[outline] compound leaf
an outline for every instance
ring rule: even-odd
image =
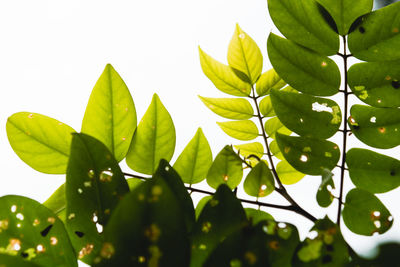
[[[249,120],[243,120],[239,121],[217,122],[217,123],[225,133],[233,138],[240,140],[247,141],[252,140],[258,137],[259,135],[258,129],[256,125],[253,121]]]
[[[204,97],[198,96],[206,106],[216,114],[225,118],[236,120],[242,120],[249,119],[253,117],[254,111],[251,105],[248,100],[239,98],[210,98]]]

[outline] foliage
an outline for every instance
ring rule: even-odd
[[[286,38],[270,33],[267,43],[268,56],[274,68],[263,72],[263,56],[255,41],[237,25],[228,49],[228,65],[218,62],[200,48],[200,63],[205,74],[220,91],[235,97],[225,98],[199,97],[211,111],[229,120],[217,123],[227,135],[246,142],[224,147],[213,160],[210,146],[200,127],[172,166],[169,162],[175,153],[175,127],[170,115],[156,93],[138,125],[134,103],[125,83],[111,65],[107,65],[94,88],[85,112],[80,134],[60,121],[36,113],[20,112],[9,117],[6,127],[10,144],[18,156],[36,171],[53,174],[66,174],[66,181],[43,205],[25,197],[9,195],[0,198],[0,263],[9,266],[77,266],[78,259],[92,266],[383,266],[395,260],[398,244],[381,245],[379,256],[371,260],[359,258],[341,235],[341,218],[348,230],[361,235],[383,234],[392,226],[393,217],[376,194],[399,188],[400,163],[397,159],[365,149],[347,147],[348,135],[352,134],[368,146],[385,149],[399,146],[399,139],[400,39],[400,2],[372,12],[372,0],[354,2],[349,0],[268,0],[271,19]],[[336,223],[327,217],[318,219],[300,206],[286,190],[285,185],[296,183],[307,175],[321,176],[321,184],[317,191],[316,200],[321,207],[329,207],[335,199],[339,202]],[[301,240],[295,225],[277,221],[259,207],[277,208],[292,211],[314,222],[308,238]],[[290,205],[281,205],[260,201],[274,191],[283,196]],[[355,187],[344,197],[343,186],[347,170]],[[191,191],[207,194],[195,207],[190,196]],[[124,158],[135,174],[123,173],[118,164]],[[205,179],[214,192],[192,187]],[[349,95],[354,95],[368,105],[349,105]],[[337,62],[331,59],[332,54],[342,58],[344,70],[341,76]],[[235,193],[240,185],[250,198],[240,200]],[[342,134],[343,142],[339,145],[327,139],[338,133]],[[348,68],[348,58],[352,56],[364,61]],[[328,97],[337,94],[343,95],[343,106]],[[339,167],[340,179],[334,179],[332,171]],[[259,209],[242,208],[244,202],[252,204]],[[341,38],[344,52],[339,52]],[[340,195],[334,195],[335,184]]]

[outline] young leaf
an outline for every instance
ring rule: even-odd
[[[259,209],[248,208],[244,208],[247,218],[251,223],[253,225],[255,225],[262,221],[267,220],[274,220],[273,216],[266,212]]]
[[[338,147],[335,143],[325,140],[308,137],[301,137],[289,136],[277,133],[276,136],[276,140],[286,160],[297,170],[305,174],[314,175],[321,175],[324,169],[332,170],[336,165],[340,156],[340,152]]]
[[[351,115],[348,121],[349,126],[356,137],[361,141],[370,146],[385,149],[392,148],[400,144],[400,110],[396,108],[378,108],[360,105],[353,105],[350,111]]]
[[[355,30],[349,34],[348,43],[349,50],[351,51],[352,55],[359,59],[366,61],[387,61],[400,59],[400,51],[398,48],[400,44],[400,3],[395,3],[375,11],[366,15],[362,18],[361,22]]]
[[[14,114],[8,118],[6,125],[6,129],[9,142],[14,151],[27,165],[40,172],[52,174],[64,174],[66,171],[68,160],[71,141],[72,138],[71,133],[76,132],[71,127],[54,119],[37,113],[20,112]]]
[[[338,36],[331,28],[325,20],[320,12],[318,4],[313,0],[291,1],[293,0],[268,0],[268,6],[270,15],[274,23],[282,34],[284,35],[289,39],[301,45],[311,49],[321,54],[329,56],[335,54],[339,49],[339,40]]]
[[[342,214],[344,222],[351,231],[357,234],[371,236],[375,233],[383,234],[392,227],[393,219],[391,214],[378,198],[370,192],[360,189],[354,188],[347,194]]]
[[[274,178],[270,170],[266,164],[261,160],[255,167],[251,169],[244,182],[243,187],[246,194],[259,198],[260,197],[264,197],[268,195],[274,191],[275,187],[274,182]]]
[[[216,88],[225,93],[236,96],[246,96],[250,95],[251,91],[251,85],[243,81],[236,76],[234,72],[230,67],[219,62],[214,59],[201,50],[199,46],[200,60],[201,66],[204,73],[208,78],[212,81]]]
[[[400,60],[397,61],[373,62],[360,63],[352,65],[348,71],[348,82],[352,91],[359,99],[368,104],[377,107],[400,107]]]
[[[216,114],[225,118],[236,120],[242,120],[249,119],[253,117],[254,111],[251,105],[248,100],[244,99],[236,98],[210,98],[204,97],[198,96],[206,106]]]
[[[20,259],[24,259],[32,263],[32,265],[27,264],[7,265],[11,266],[78,266],[75,253],[63,224],[53,212],[36,201],[25,197],[9,195],[0,198],[0,238],[0,257],[3,253],[8,254]],[[0,258],[0,263],[4,264],[8,261],[12,262],[13,260],[9,258],[4,261]]]
[[[394,189],[400,186],[400,161],[390,157],[366,149],[352,148],[346,153],[346,163],[349,169],[349,174],[352,181],[356,187],[366,190],[372,193],[383,193]]]
[[[282,183],[287,185],[294,184],[298,182],[306,175],[298,171],[289,164],[286,160],[283,160],[278,163],[276,167],[276,171]]]
[[[99,251],[102,240],[100,235],[102,227],[106,225],[112,212],[122,197],[129,192],[129,188],[118,163],[106,146],[96,139],[85,134],[74,134],[71,146],[71,153],[68,165],[67,171],[65,192],[67,204],[66,206],[67,220],[66,224],[68,232],[75,249],[78,253],[79,259],[89,264],[92,263],[96,255]],[[88,249],[88,244],[92,245]]]
[[[264,116],[267,117],[271,117],[276,116],[272,105],[270,96],[263,97],[259,104],[260,113]]]
[[[243,175],[242,162],[241,160],[231,147],[227,145],[219,152],[211,166],[208,172],[207,177],[207,182],[212,188],[216,189],[222,184],[226,184],[232,189],[238,186],[241,180]]]
[[[334,61],[326,57],[313,52],[289,40],[280,37],[272,33],[269,36],[267,44],[268,53],[271,63],[278,74],[291,86],[297,90],[309,94],[319,96],[330,96],[335,94],[338,92],[340,85],[340,72],[338,67]]]
[[[290,135],[293,132],[284,126],[278,117],[273,117],[265,122],[265,131],[269,137],[275,139],[275,135],[277,132]]]
[[[278,145],[276,141],[277,140],[272,140],[270,144],[269,145],[270,151],[272,154],[272,155],[281,160],[284,160],[284,158],[281,151],[280,150]]]
[[[319,98],[308,95],[275,90],[271,90],[271,99],[274,110],[280,121],[289,129],[302,136],[310,136],[325,139],[330,137],[337,132],[341,124],[341,116],[342,116],[339,105],[335,101],[324,98]]]
[[[233,70],[238,77],[247,82],[253,85],[257,81],[262,71],[263,59],[260,49],[252,38],[240,28],[238,24],[237,24],[232,38],[229,45],[228,52],[228,61],[229,65]],[[244,78],[242,74],[245,74]]]
[[[180,175],[184,183],[193,184],[199,183],[206,178],[206,175],[212,163],[212,154],[211,149],[208,142],[200,127],[195,135],[185,148],[176,161],[173,167]]]
[[[287,84],[286,83],[286,82],[281,79],[278,75],[274,69],[270,69],[270,70],[262,74],[256,84],[256,91],[258,96],[263,96],[269,94],[270,89],[280,89]]]
[[[371,11],[373,6],[373,0],[359,0],[356,4],[351,0],[315,0],[318,2],[328,11],[333,18],[336,24],[338,31],[340,35],[347,35],[348,31],[349,31],[350,27],[357,18]]]
[[[240,121],[217,122],[217,123],[224,132],[228,135],[236,139],[241,140],[247,141],[252,140],[258,137],[259,135],[258,129],[256,125],[253,121],[249,120],[244,120]]]
[[[255,166],[260,160],[263,157],[264,153],[264,148],[262,144],[258,142],[252,142],[254,143],[250,143],[238,145],[234,145],[234,146],[238,151],[239,154],[242,155],[245,159],[251,166]]]
[[[103,72],[94,87],[89,100],[82,123],[82,127],[81,131],[94,137],[103,143],[114,155],[118,162],[125,158],[127,152],[134,132],[136,128],[137,122],[135,106],[131,95],[126,85],[120,76],[110,64],[107,64]]]
[[[321,207],[328,207],[332,202],[334,198],[330,191],[335,188],[335,186],[332,177],[333,177],[333,173],[329,170],[325,169],[327,170],[324,170],[321,177],[322,179],[321,184],[318,189],[316,196],[316,199],[318,203]]]
[[[166,159],[168,162],[172,157],[174,152],[176,139],[174,124],[170,115],[160,100],[157,94],[154,94],[150,105],[145,114],[141,120],[135,133],[127,155],[126,162],[129,167],[135,171],[146,174],[152,174],[157,169],[160,159]]]

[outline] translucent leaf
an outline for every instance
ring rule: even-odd
[[[331,192],[331,190],[335,188],[335,186],[332,177],[333,177],[333,173],[329,170],[325,169],[327,170],[324,170],[321,177],[322,179],[321,184],[318,189],[316,196],[316,199],[318,203],[321,207],[326,207],[330,206],[334,198],[334,197]]]
[[[217,190],[213,197],[204,207],[194,227],[191,240],[192,247],[191,262],[190,267],[200,267],[212,252],[216,248],[223,238],[241,228],[246,221],[246,216],[240,201],[235,196],[226,185],[221,185]]]
[[[324,18],[317,3],[313,0],[291,1],[293,0],[268,0],[269,13],[274,23],[282,34],[286,36],[289,39],[301,45],[311,49],[323,55],[334,55],[339,49],[339,39],[337,34],[333,31]]]
[[[160,159],[166,159],[168,162],[172,157],[174,152],[176,139],[174,124],[170,115],[160,100],[157,94],[154,94],[150,105],[145,114],[141,120],[135,133],[127,155],[126,162],[129,167],[135,171],[146,174],[152,174],[158,166]]]
[[[219,62],[214,59],[204,52],[199,48],[200,57],[200,61],[202,69],[205,75],[212,81],[216,88],[225,93],[236,96],[246,96],[250,95],[251,89],[251,85],[243,81],[235,75],[234,71],[230,67]]]
[[[65,183],[64,183],[55,191],[53,193],[44,203],[43,201],[43,205],[51,210],[58,216],[63,213],[65,215],[66,200],[65,197]],[[64,222],[66,218],[62,218]]]
[[[232,189],[236,188],[240,182],[243,175],[242,162],[241,160],[231,147],[227,145],[219,152],[211,166],[208,172],[207,177],[207,184],[216,190],[221,184],[226,184]]]
[[[264,197],[268,195],[274,191],[275,187],[274,182],[274,178],[270,170],[266,164],[261,160],[255,167],[251,169],[244,182],[243,186],[245,191],[249,196],[253,196],[258,198],[260,197]]]
[[[9,265],[7,266],[78,266],[75,253],[63,224],[53,212],[36,201],[25,197],[9,195],[0,198],[0,238],[0,260],[3,253],[31,262],[33,264]],[[9,258],[5,260],[10,262],[17,261]],[[0,261],[3,265],[6,261]]]
[[[372,62],[360,63],[352,65],[348,71],[348,82],[352,91],[359,99],[368,104],[377,107],[400,107],[400,61],[387,61],[385,62]]]
[[[240,121],[216,122],[225,133],[233,138],[240,140],[247,141],[252,140],[258,137],[259,135],[258,129],[256,125],[253,121],[249,120],[244,120]]]
[[[275,139],[275,135],[277,131],[278,132],[284,134],[291,134],[292,132],[292,131],[285,127],[279,119],[278,117],[273,117],[265,122],[265,131],[269,137]]]
[[[286,85],[286,82],[281,79],[278,75],[274,69],[271,69],[266,72],[262,74],[256,84],[256,91],[258,96],[263,96],[269,94],[270,89],[280,89]]]
[[[207,140],[202,131],[200,127],[194,136],[179,156],[174,165],[174,169],[179,173],[184,183],[193,184],[199,183],[205,179],[208,171],[212,163],[212,154],[211,149]]]
[[[28,267],[38,267],[40,266],[33,263],[30,261],[23,260],[23,258],[18,255],[12,256],[13,255],[4,254],[0,254],[0,261],[3,265],[4,266],[9,266]]]
[[[339,105],[334,101],[329,99],[314,97],[309,95],[273,90],[271,92],[271,98],[274,110],[280,121],[289,129],[302,136],[309,136],[327,139],[336,133],[341,124],[342,116]]]
[[[267,46],[269,58],[274,68],[279,75],[283,79],[291,86],[297,90],[309,94],[319,96],[330,96],[335,94],[338,92],[340,85],[340,72],[338,67],[334,61],[325,56],[320,55],[309,50],[289,40],[280,37],[272,33],[271,32],[268,39]]]
[[[298,182],[306,175],[298,171],[289,164],[286,160],[283,160],[278,163],[276,167],[276,171],[282,183],[287,185],[294,184]]]
[[[357,234],[371,236],[376,233],[382,234],[389,230],[393,222],[393,217],[387,209],[377,197],[370,192],[360,189],[354,188],[347,194],[342,214],[344,222],[351,231]]]
[[[206,196],[201,199],[198,203],[195,210],[196,219],[198,219],[198,218],[202,211],[204,207],[208,202],[210,200],[214,197],[210,195],[208,196]]]
[[[9,142],[14,151],[27,165],[40,172],[52,174],[64,174],[66,171],[68,160],[71,141],[72,138],[71,133],[75,132],[72,128],[65,124],[54,119],[37,113],[21,112],[14,114],[8,118],[6,125],[6,129]]]
[[[271,117],[276,116],[276,115],[273,108],[270,96],[263,97],[259,104],[260,113],[264,116],[267,117]]]
[[[351,115],[348,122],[353,133],[359,140],[368,145],[373,147],[385,149],[392,148],[400,144],[400,110],[396,108],[378,108],[360,105],[353,105],[350,111]]]
[[[350,27],[357,18],[371,11],[373,6],[373,0],[358,0],[356,5],[353,0],[315,0],[318,2],[328,11],[333,18],[336,24],[338,31],[340,35],[347,35],[348,31],[349,31]]]
[[[273,139],[269,145],[270,151],[272,154],[272,155],[281,160],[285,159],[284,158],[281,151],[280,150],[278,145],[276,141],[274,140]]]
[[[266,212],[259,209],[248,208],[244,208],[246,215],[248,219],[251,223],[253,225],[255,225],[262,221],[267,220],[274,220],[273,216]]]
[[[239,120],[249,119],[253,116],[254,112],[252,107],[248,100],[239,98],[211,98],[203,97],[199,96],[203,103],[211,110],[218,115],[228,119]]]
[[[352,148],[346,153],[346,163],[348,167],[351,180],[356,187],[366,190],[372,193],[383,193],[394,189],[400,186],[400,161],[390,157],[366,149]]]
[[[229,45],[228,52],[228,61],[229,65],[238,76],[243,80],[252,84],[256,83],[262,71],[263,59],[260,49],[252,38],[240,28],[238,24],[237,24],[232,38]],[[244,74],[245,76],[241,75]]]
[[[251,166],[255,166],[260,160],[263,157],[264,153],[264,148],[262,144],[258,142],[252,142],[254,143],[250,143],[238,145],[234,145],[234,146],[238,151],[238,153],[244,157],[247,163],[248,162]]]
[[[336,165],[340,156],[340,152],[338,147],[335,143],[325,140],[308,137],[299,137],[283,135],[278,133],[276,136],[276,140],[286,160],[296,169],[304,174],[315,175],[321,175],[324,169],[332,170]]]
[[[400,36],[399,32],[400,26],[400,3],[396,3],[377,10],[362,17],[361,22],[354,31],[349,34],[348,42],[348,46],[352,54],[357,58],[366,61],[387,61],[400,59],[400,51],[398,48],[400,44]]]
[[[91,135],[106,145],[115,157],[119,163],[125,157],[137,124],[136,111],[132,97],[126,85],[120,76],[110,64],[107,65],[94,87],[89,100],[82,123],[82,132]]]

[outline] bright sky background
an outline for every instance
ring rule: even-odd
[[[131,91],[140,120],[150,103],[153,93],[157,93],[173,118],[177,133],[177,145],[173,162],[194,134],[198,127],[202,127],[215,155],[224,145],[241,143],[230,138],[219,129],[215,122],[224,120],[211,112],[202,104],[197,95],[212,97],[228,97],[216,89],[201,71],[198,55],[198,44],[210,55],[225,63],[228,44],[237,23],[257,42],[264,56],[264,70],[268,70],[270,65],[266,56],[266,40],[270,32],[278,33],[268,15],[266,0],[149,0],[145,1],[121,0],[106,1],[102,0],[46,0],[15,0],[0,2],[0,73],[2,82],[0,88],[0,162],[1,166],[0,195],[19,194],[43,201],[65,180],[64,176],[47,175],[36,172],[19,159],[8,144],[5,128],[7,117],[16,112],[23,111],[37,112],[58,119],[79,131],[84,112],[91,90],[107,63],[111,63],[124,79]],[[389,239],[400,240],[400,209],[399,189],[380,196],[395,218],[393,228],[383,236],[373,237],[362,237],[344,230],[345,239],[358,251],[365,254],[379,241]],[[287,187],[298,203],[317,217],[323,217],[327,212],[331,219],[336,220],[336,208],[324,209],[317,207],[315,195],[321,177],[309,176],[297,184]],[[296,224],[304,236],[312,224],[296,214],[274,210],[268,210],[276,219]],[[275,192],[263,201],[285,203]],[[350,140],[351,146],[363,147],[353,136]],[[346,192],[351,188],[351,181],[346,179]],[[341,135],[332,140],[341,144]],[[394,155],[389,151],[383,151],[388,155]],[[123,164],[124,171],[130,170]]]

